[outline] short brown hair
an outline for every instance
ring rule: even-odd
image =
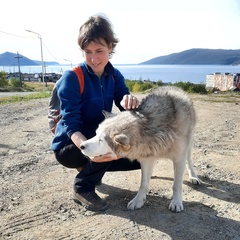
[[[115,36],[114,32],[113,31],[112,26],[110,22],[107,18],[102,15],[94,15],[96,16],[91,16],[80,28],[78,38],[78,44],[83,51],[88,45],[91,41],[93,41],[102,44],[100,40],[100,39],[104,39],[107,45],[110,46],[111,43],[112,45],[112,51],[111,55],[115,52],[114,50],[116,46],[119,41]]]

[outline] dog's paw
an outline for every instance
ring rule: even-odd
[[[194,184],[195,185],[200,185],[201,183],[200,179],[196,177],[190,177],[189,179],[190,183]]]
[[[173,200],[172,200],[169,206],[169,210],[173,211],[174,212],[179,212],[183,211],[183,206],[182,202],[177,202]]]
[[[131,210],[140,209],[144,204],[146,200],[146,197],[145,199],[143,198],[139,199],[141,198],[136,198],[136,197],[130,201],[127,206],[128,209]]]

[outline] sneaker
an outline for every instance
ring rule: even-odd
[[[74,200],[75,202],[80,204],[84,206],[87,210],[94,211],[103,211],[107,209],[108,208],[107,203],[98,196],[95,192],[95,191],[80,193],[78,193],[74,191]]]

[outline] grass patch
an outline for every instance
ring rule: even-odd
[[[31,89],[36,92],[45,91],[51,91],[53,89],[54,83],[51,83],[53,82],[47,84],[47,86],[44,84],[40,82],[25,82],[26,87],[27,89]]]
[[[27,101],[35,99],[47,98],[50,97],[51,93],[52,92],[46,91],[48,92],[39,92],[27,95],[28,96],[14,96],[2,98],[0,98],[0,104],[5,104],[12,103],[16,102]]]
[[[12,83],[10,84],[9,84],[3,87],[2,85],[0,88],[0,92],[36,92],[46,91],[50,91],[53,89],[54,83],[51,82],[47,84],[47,86],[41,82],[24,82],[22,83],[22,87],[21,89],[19,81],[15,80],[10,82]]]
[[[25,96],[16,96],[6,97],[0,98],[0,104],[14,103],[15,102],[27,101],[35,99],[47,98],[50,97],[52,89],[53,89],[54,85],[53,83],[48,83],[46,87],[45,84],[44,84],[40,82],[24,82],[23,86],[22,88],[14,86],[9,86],[0,89],[1,92],[34,92],[31,94],[29,94]]]

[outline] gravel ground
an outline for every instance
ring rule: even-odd
[[[52,136],[48,128],[47,117],[49,99],[33,100],[26,102],[0,105],[0,184],[1,188],[0,205],[0,239],[12,239],[16,240],[33,239],[122,239],[169,239],[184,240],[197,239],[240,240],[240,234],[240,132],[239,128],[240,104],[239,95],[224,95],[224,99],[221,95],[189,95],[193,100],[198,119],[195,134],[193,153],[193,160],[196,171],[203,183],[199,186],[192,186],[188,181],[187,172],[185,178],[183,189],[183,202],[185,209],[182,213],[172,213],[168,208],[172,192],[173,169],[170,161],[159,160],[154,170],[146,203],[140,210],[132,211],[127,210],[127,202],[133,198],[137,191],[140,183],[140,171],[106,173],[103,179],[103,184],[98,187],[97,191],[100,196],[107,199],[110,208],[102,213],[94,213],[86,210],[72,201],[72,184],[77,171],[73,169],[67,169],[57,163],[50,148]],[[139,98],[145,96],[139,94]]]

